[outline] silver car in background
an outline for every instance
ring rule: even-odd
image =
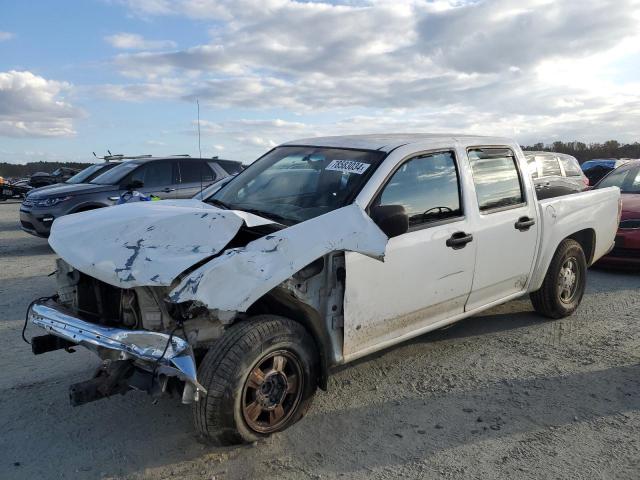
[[[583,191],[589,186],[589,180],[583,172],[577,159],[570,155],[555,152],[533,151],[524,151],[525,157],[527,159],[529,170],[534,182],[536,194],[539,200],[546,199]]]

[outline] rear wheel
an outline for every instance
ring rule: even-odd
[[[579,243],[571,239],[565,239],[559,246],[552,260],[540,289],[531,293],[530,297],[535,310],[542,315],[555,319],[562,318],[573,314],[579,305],[583,296],[586,285],[586,279],[587,265],[583,249]]]
[[[254,441],[285,429],[300,419],[309,408],[317,386],[318,356],[314,340],[300,324],[286,318],[270,315],[264,315],[251,318],[231,328],[208,352],[200,364],[198,377],[207,391],[207,395],[193,406],[193,419],[199,434],[205,439],[217,445],[226,445]]]

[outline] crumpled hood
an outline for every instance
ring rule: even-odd
[[[64,216],[54,221],[48,243],[58,255],[79,271],[112,285],[124,288],[144,286],[168,286],[181,273],[195,264],[220,252],[236,234],[243,224],[251,227],[274,222],[245,212],[220,209],[197,200],[167,200],[155,202],[137,202]]]

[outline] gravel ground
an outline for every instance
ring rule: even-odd
[[[58,351],[35,358],[19,337],[26,308],[31,299],[54,292],[53,269],[54,255],[45,241],[23,233],[17,228],[18,203],[0,203],[0,458],[0,479],[71,478],[298,479],[459,478],[612,479],[640,479],[640,275],[591,269],[587,293],[577,314],[561,321],[545,321],[533,313],[529,301],[516,301],[360,361],[332,375],[328,392],[319,392],[308,416],[292,428],[256,445],[222,449],[203,446],[195,440],[190,421],[190,409],[169,398],[154,402],[147,395],[134,393],[72,408],[67,399],[68,384],[87,379],[99,362],[85,350],[70,354]]]

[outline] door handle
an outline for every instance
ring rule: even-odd
[[[168,193],[172,192],[176,190],[175,188],[171,188],[167,187],[162,190],[162,192],[167,193]]]
[[[462,232],[457,232],[452,235],[446,242],[446,246],[451,248],[455,250],[460,249],[465,247],[467,243],[471,242],[473,239],[473,235]]]
[[[519,218],[517,222],[515,223],[515,227],[516,229],[521,231],[525,231],[529,230],[531,226],[535,225],[535,220],[525,216],[520,218]]]

